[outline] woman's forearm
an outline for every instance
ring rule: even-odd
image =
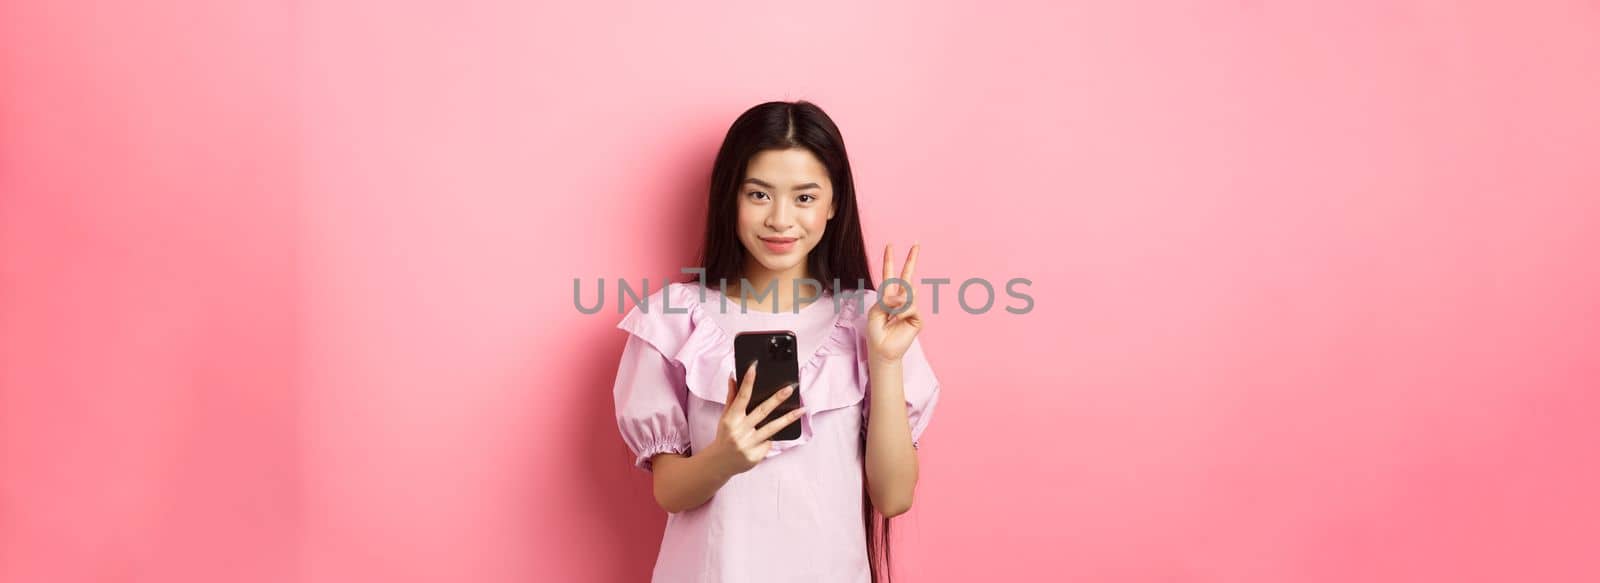
[[[902,514],[911,507],[915,487],[918,477],[918,459],[912,441],[905,403],[902,366],[899,360],[885,362],[873,361],[868,368],[872,388],[865,455],[866,475],[869,496],[880,513],[887,517]]]
[[[711,459],[704,456],[684,455],[666,453],[653,456],[652,466],[654,495],[658,504],[670,514],[696,508],[710,499],[732,476],[714,465]]]

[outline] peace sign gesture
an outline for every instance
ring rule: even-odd
[[[894,277],[892,247],[886,244],[884,253],[883,268],[884,285],[879,294],[880,299],[869,312],[868,319],[869,350],[872,357],[881,362],[898,362],[908,350],[923,324],[909,290],[901,283],[890,284],[888,280]],[[898,277],[908,283],[913,281],[920,245],[914,244]],[[888,310],[903,310],[892,314]]]

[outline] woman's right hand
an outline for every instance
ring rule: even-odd
[[[744,413],[749,403],[756,374],[755,362],[750,364],[742,383],[737,384],[730,377],[728,398],[717,427],[715,438],[702,453],[712,459],[716,467],[729,477],[750,470],[765,458],[771,446],[770,438],[785,427],[800,419],[804,412],[804,407],[799,407],[761,427],[755,427],[783,402],[796,388],[792,384],[781,389],[748,414]]]

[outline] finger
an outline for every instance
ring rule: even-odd
[[[892,322],[899,318],[906,303],[905,296],[897,294],[882,296],[877,304],[878,309],[883,313],[884,322]]]
[[[920,247],[920,244],[914,243],[909,253],[901,274],[901,279],[909,282],[913,281],[915,267]]]
[[[886,244],[885,246],[883,262],[883,282],[886,287],[888,280],[893,277],[893,268],[892,245]]]
[[[893,319],[897,321],[915,320],[918,314],[915,305],[907,305],[903,310],[893,315]]]
[[[729,408],[733,409],[741,416],[748,406],[756,374],[756,365],[758,361],[752,361],[747,370],[740,387],[737,395],[730,404]]]
[[[799,407],[757,430],[754,435],[756,439],[763,442],[769,439],[779,431],[801,418],[804,412],[804,407]]]
[[[749,414],[753,424],[758,423],[763,420],[774,410],[792,394],[794,385],[789,385],[775,393]]]

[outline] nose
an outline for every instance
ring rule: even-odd
[[[775,204],[771,205],[771,209],[764,224],[778,233],[787,233],[791,225],[792,213],[787,202],[780,201]]]

